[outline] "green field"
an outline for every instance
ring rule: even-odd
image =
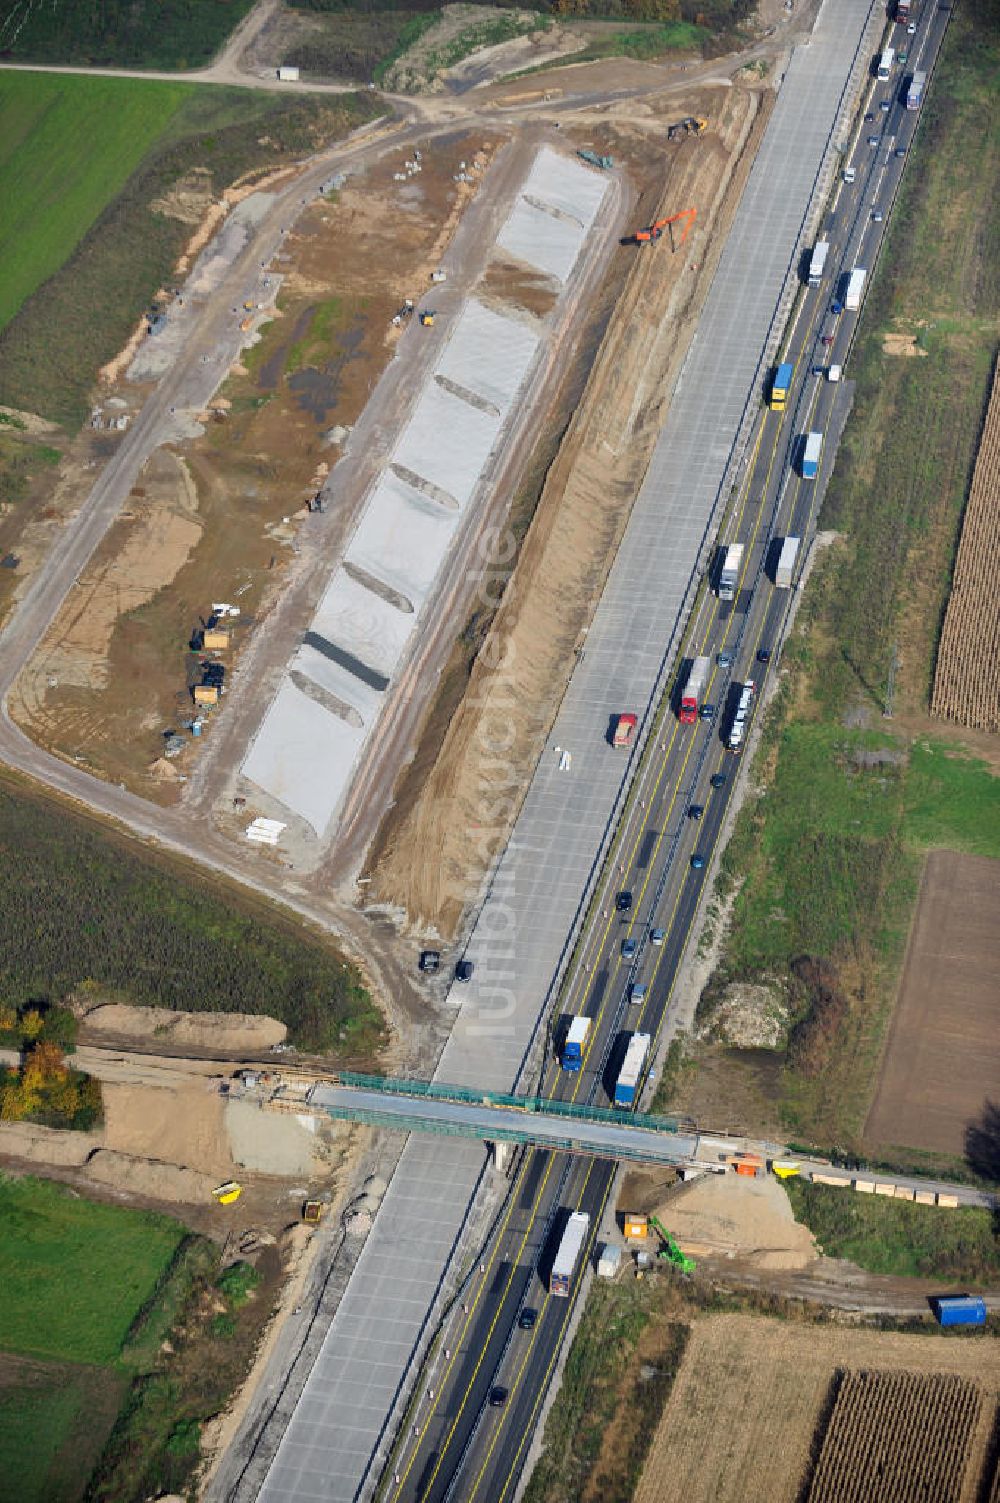
[[[945,1210],[792,1179],[785,1183],[796,1219],[812,1229],[825,1256],[846,1259],[876,1274],[943,1279],[957,1285],[977,1282],[993,1286],[1000,1271],[1000,1243],[989,1211],[976,1208]]]
[[[857,382],[854,403],[819,523],[839,535],[814,572],[783,660],[782,687],[767,716],[755,781],[766,789],[746,802],[723,860],[721,891],[734,901],[721,964],[701,1002],[698,1021],[707,1024],[729,981],[759,980],[783,990],[793,1009],[779,1102],[784,1125],[799,1139],[864,1155],[861,1137],[906,942],[923,856],[933,846],[1000,858],[1000,789],[991,768],[926,713],[938,634],[1000,333],[1000,247],[995,204],[1000,193],[1000,132],[993,103],[1000,70],[1000,42],[987,23],[987,6],[974,3],[956,10],[924,110],[846,375]],[[899,664],[893,721],[881,716],[894,648]],[[913,335],[919,354],[887,354],[882,341],[889,334]],[[697,1085],[680,1087],[685,1106],[697,1112]]]
[[[0,1179],[0,1280],[4,1313],[0,1328],[0,1344],[14,1353],[102,1365],[117,1360],[135,1319],[171,1263],[184,1236],[184,1227],[167,1217],[89,1202],[45,1181]]]
[[[345,1059],[369,1060],[383,1040],[381,1018],[354,970],[314,933],[270,907],[169,861],[153,859],[130,841],[110,835],[94,823],[40,797],[29,796],[9,785],[0,788],[0,920],[4,935],[4,992],[14,1005],[40,997],[56,1001],[80,986],[92,994],[108,993],[125,1001],[190,1010],[261,1013],[281,1018],[304,1048],[331,1050]]]
[[[0,199],[5,207],[0,226],[0,329],[6,326],[31,294],[63,264],[191,94],[192,85],[150,82],[136,85],[129,81],[0,72]]]
[[[40,190],[26,172],[20,180],[18,217],[22,237],[0,242],[0,282],[7,284],[8,325],[0,330],[0,404],[31,411],[75,429],[85,418],[97,369],[120,350],[158,289],[170,285],[174,267],[194,228],[166,211],[163,197],[194,172],[207,201],[246,173],[297,160],[329,144],[379,111],[371,95],[281,96],[255,90],[74,77],[44,84],[62,90],[70,125],[94,90],[110,92],[115,105],[107,120],[94,122],[93,139],[68,129],[88,182],[98,180],[86,165],[96,139],[99,157],[117,152],[120,114],[144,123],[141,150],[131,149],[103,200],[93,192],[87,220],[68,228],[60,222],[49,178],[40,169]],[[10,314],[30,288],[26,262],[45,253],[47,278],[11,319]],[[33,86],[38,76],[0,75],[0,88]],[[152,103],[175,97],[176,108],[161,108],[158,130],[151,131]],[[10,170],[22,173],[16,153],[7,159]],[[44,117],[36,122],[38,133],[46,131]],[[25,120],[30,107],[21,102]]]
[[[74,1503],[82,1497],[90,1472],[113,1425],[127,1388],[127,1378],[115,1371],[78,1364],[26,1362],[0,1353],[0,1503]]]
[[[44,4],[22,2],[6,6],[0,20],[0,51],[17,60],[43,63],[142,67],[157,70],[190,68],[208,62],[250,7],[252,0],[100,0],[65,0]]]

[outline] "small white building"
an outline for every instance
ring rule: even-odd
[[[598,1277],[610,1279],[615,1278],[620,1268],[622,1256],[622,1250],[620,1246],[608,1243],[603,1245],[600,1252],[597,1268]]]
[[[296,82],[300,81],[300,70],[298,66],[282,65],[277,69],[277,76],[279,81],[288,82]]]

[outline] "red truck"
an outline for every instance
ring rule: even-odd
[[[710,673],[711,661],[708,656],[699,656],[693,660],[681,698],[678,720],[684,724],[692,724],[697,721],[699,708]]]
[[[618,748],[626,748],[631,745],[637,725],[637,718],[635,714],[629,713],[623,713],[618,716],[613,737],[613,747]]]

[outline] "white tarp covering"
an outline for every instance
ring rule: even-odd
[[[413,610],[400,609],[338,565],[320,601],[306,639],[295,651],[286,678],[264,719],[242,767],[244,776],[324,835],[349,785],[357,758],[382,709],[386,688],[406,651],[423,604],[432,594],[464,511],[476,498],[485,469],[537,353],[540,337],[527,322],[470,299],[458,317],[367,500],[343,560],[401,597]],[[606,191],[606,183],[574,160],[545,147],[538,154],[501,238],[511,253],[566,280]],[[540,239],[530,240],[537,220]]]
[[[415,612],[401,610],[355,580],[342,568],[338,568],[321,600],[311,625],[311,630],[377,673],[389,676],[403,651],[415,624]]]
[[[546,147],[539,152],[509,217],[498,236],[498,245],[516,259],[539,269],[560,282],[565,282],[573,269],[585,236],[598,213],[607,185],[596,172]]]

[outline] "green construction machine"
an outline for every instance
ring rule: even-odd
[[[672,1235],[663,1227],[656,1217],[650,1215],[649,1224],[659,1236],[662,1244],[657,1253],[658,1259],[670,1263],[680,1271],[686,1273],[692,1273],[696,1266],[694,1261],[682,1252]]]
[[[578,156],[585,161],[594,166],[604,170],[610,170],[614,167],[614,162],[612,157],[596,153],[588,149],[582,149],[577,152]]]

